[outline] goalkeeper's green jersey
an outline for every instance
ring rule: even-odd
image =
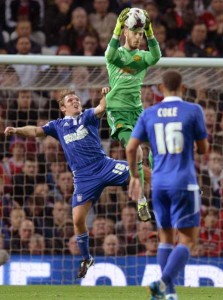
[[[106,109],[113,111],[134,111],[134,110],[142,107],[141,96],[141,87],[148,68],[150,66],[154,65],[161,58],[161,54],[158,42],[155,38],[148,41],[150,51],[138,50],[129,50],[124,47],[119,47],[119,40],[112,38],[105,53],[107,67],[109,78],[109,83],[111,90],[106,96]]]

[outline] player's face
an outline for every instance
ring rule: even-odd
[[[67,116],[76,116],[80,114],[82,109],[81,105],[80,100],[76,95],[71,94],[66,96],[65,96],[64,100],[64,104],[61,108],[62,112]]]
[[[138,49],[143,38],[143,29],[135,30],[137,31],[132,31],[128,29],[126,29],[125,32],[126,41],[125,46],[131,50],[133,50]]]

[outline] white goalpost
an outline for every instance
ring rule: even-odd
[[[54,116],[57,112],[55,105],[58,90],[65,88],[72,88],[80,98],[84,108],[95,106],[100,98],[101,87],[108,86],[108,77],[104,57],[64,56],[20,55],[0,55],[0,127],[2,137],[5,126],[11,125],[16,126],[23,122],[42,125]],[[162,73],[170,68],[181,71],[185,87],[184,100],[200,104],[203,108],[206,119],[211,150],[222,153],[223,149],[223,58],[161,58],[158,64],[148,69],[142,88],[142,101],[145,108],[162,100],[162,94],[159,87]],[[8,262],[0,268],[0,285],[53,284],[74,284],[76,271],[79,264],[79,256],[74,244],[70,213],[68,212],[66,221],[60,225],[56,236],[52,237],[46,236],[47,228],[37,231],[38,237],[42,242],[43,252],[31,252],[30,247],[26,252],[12,251]],[[223,218],[223,181],[218,183],[219,194],[216,190],[216,185],[212,187],[212,181],[207,178],[208,170],[208,157],[195,157],[198,178],[202,192],[202,230],[200,234],[198,246],[194,252],[184,272],[178,277],[177,284],[197,287],[203,285],[212,285],[216,287],[223,287]],[[92,233],[91,240],[91,249],[96,257],[96,265],[90,268],[86,277],[77,283],[84,285],[99,285],[104,284],[121,286],[132,285],[145,285],[154,280],[158,279],[160,272],[155,256],[145,255],[146,250],[140,251],[139,233],[136,229],[131,246],[133,250],[129,250],[127,236],[120,236],[120,255],[114,256],[102,256],[97,250],[97,246]],[[10,189],[0,189],[2,196],[1,212],[2,240],[10,224],[10,216],[13,204],[16,183],[12,180],[16,174],[10,171],[12,151],[17,141],[0,139],[0,183]],[[116,224],[120,219],[120,212],[128,201],[126,189],[111,189],[104,191],[88,221],[89,231],[92,232],[92,220],[98,216],[111,220],[112,231],[116,234]],[[55,172],[58,172],[56,179],[62,171],[58,171],[61,161],[59,150],[56,145],[51,142],[44,144],[41,140],[32,141],[24,146],[24,159],[29,153],[37,155],[42,177],[48,185]],[[26,218],[33,221],[35,217],[28,215],[30,195],[42,203],[40,226],[47,227],[50,222],[45,221],[52,212],[55,199],[59,199],[51,186],[42,199],[44,191],[34,196],[36,186],[40,181],[36,175],[33,185],[33,189],[30,193],[24,195],[26,206]],[[113,155],[117,158],[122,158],[124,154],[120,146],[112,142],[105,115],[99,129],[103,147],[108,155]],[[18,113],[18,93],[29,91],[33,107],[26,108],[33,113],[24,115]],[[206,227],[205,218],[209,213],[216,216],[217,221],[213,228]],[[48,145],[54,148],[47,159],[44,152]],[[10,253],[10,237],[7,237],[7,249]],[[148,165],[147,156],[147,150],[145,146],[145,165]],[[102,245],[101,236],[98,240],[100,249]],[[52,170],[53,163],[57,164],[57,169]],[[149,185],[147,191],[147,197],[150,197]],[[146,232],[147,224],[141,230]],[[56,239],[55,244],[49,239]],[[70,205],[69,199],[65,201]]]

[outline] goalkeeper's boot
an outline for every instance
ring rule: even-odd
[[[138,214],[141,221],[146,222],[150,220],[151,218],[151,216],[149,210],[148,203],[145,197],[144,197],[142,202],[138,201]]]
[[[178,298],[177,294],[167,294],[166,296],[166,300],[178,300]]]
[[[89,268],[93,265],[94,265],[94,261],[93,257],[89,257],[91,258],[89,260],[85,259],[82,260],[79,268],[78,273],[76,277],[77,278],[84,278]]]
[[[151,300],[161,299],[165,299],[164,296],[165,298],[165,293],[166,287],[165,283],[161,281],[154,281],[156,282],[152,282],[149,286],[149,287],[151,294]]]

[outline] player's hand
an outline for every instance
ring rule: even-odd
[[[110,90],[110,88],[108,87],[103,87],[101,92],[102,96],[105,96]]]
[[[5,132],[4,130],[4,134],[7,136],[10,136],[16,134],[16,128],[12,127],[6,127]]]
[[[133,200],[137,200],[141,198],[142,192],[142,188],[140,180],[140,178],[136,177],[132,177],[130,178],[129,189],[129,197]]]
[[[114,34],[118,36],[120,36],[126,20],[127,20],[128,16],[128,12],[130,11],[130,8],[126,8],[119,14],[116,24],[114,31]]]
[[[152,26],[151,20],[147,11],[145,10],[143,10],[144,14],[146,18],[146,23],[144,29],[146,36],[149,38],[153,37],[154,35],[153,31]]]

